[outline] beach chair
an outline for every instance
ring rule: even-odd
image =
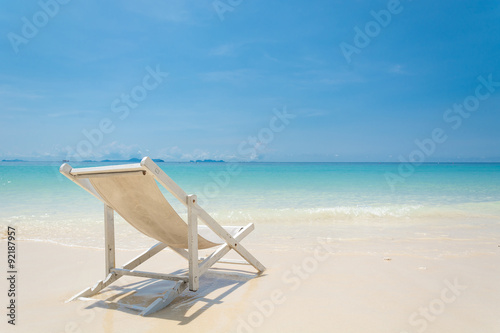
[[[104,203],[105,265],[105,278],[74,296],[69,301],[80,298],[88,298],[96,294],[123,276],[132,276],[175,281],[174,286],[146,307],[129,306],[144,316],[151,314],[167,306],[187,288],[192,291],[197,291],[199,287],[199,278],[216,263],[243,264],[250,264],[260,273],[266,269],[240,242],[255,228],[252,223],[242,227],[222,227],[198,204],[196,195],[188,195],[159,167],[148,157],[144,157],[140,163],[86,168],[72,168],[67,162],[60,167],[61,173]],[[114,215],[115,211],[136,229],[159,242],[143,253],[117,269],[115,263]],[[134,270],[136,267],[167,247],[188,260],[188,269],[186,274],[166,274]],[[177,199],[187,207],[187,224],[177,213],[162,194],[156,182],[162,185]],[[236,251],[244,260],[222,259],[231,250]],[[198,249],[214,248],[213,252],[205,258],[198,258]],[[198,218],[206,224],[198,225]]]

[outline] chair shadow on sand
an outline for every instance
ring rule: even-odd
[[[214,305],[223,303],[223,299],[251,280],[265,275],[250,272],[243,270],[213,268],[200,278],[200,288],[196,293],[186,290],[180,295],[167,307],[149,316],[156,318],[178,321],[180,326],[188,324]],[[126,284],[118,286],[109,286],[96,297],[86,299],[92,303],[86,309],[103,308],[113,311],[120,311],[134,315],[138,315],[142,307],[147,306],[166,290],[172,287],[174,281],[151,279],[141,279],[127,276]],[[178,270],[174,274],[185,274],[187,270]],[[132,309],[137,306],[137,310]]]

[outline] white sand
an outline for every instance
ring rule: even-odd
[[[3,313],[0,331],[5,332],[284,332],[409,332],[467,332],[500,333],[500,229],[498,224],[476,225],[465,225],[459,228],[421,227],[400,228],[355,226],[347,227],[306,226],[286,228],[284,233],[277,227],[257,225],[256,232],[244,243],[268,268],[264,275],[252,279],[252,267],[238,266],[234,279],[223,279],[217,270],[202,278],[199,293],[185,292],[170,306],[149,317],[140,317],[134,311],[96,301],[63,302],[69,297],[99,280],[105,275],[102,250],[69,247],[47,243],[18,241],[18,262],[19,272],[16,327],[7,324],[7,317]],[[124,288],[108,290],[98,298],[120,303],[141,304],[151,300],[155,293],[160,293],[169,282],[155,282],[139,288],[140,279],[125,277],[118,283]],[[171,272],[186,267],[184,260],[172,252],[165,250],[140,269]],[[1,268],[6,276],[6,240],[0,241]],[[4,313],[7,302],[7,280],[2,278],[0,290]],[[118,253],[117,261],[121,264],[141,251],[124,251]]]

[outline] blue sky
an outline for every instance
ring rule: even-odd
[[[273,2],[258,0],[82,1],[42,0],[2,2],[0,14],[0,159],[56,160],[67,159],[125,159],[147,155],[171,161],[211,158],[238,161],[400,161],[418,156],[425,161],[500,161],[500,4],[496,1],[339,1],[325,0]],[[435,141],[432,132],[439,128],[447,140]],[[470,111],[452,111],[464,103]]]

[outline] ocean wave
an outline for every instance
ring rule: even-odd
[[[371,220],[424,219],[482,218],[489,219],[500,219],[500,202],[489,202],[487,203],[471,203],[451,205],[432,206],[430,205],[367,205],[345,206],[314,208],[260,209],[255,209],[232,211],[220,211],[215,214],[220,220],[227,221],[234,221],[255,222],[259,221],[272,223],[275,222],[333,222],[337,220],[342,221]]]

